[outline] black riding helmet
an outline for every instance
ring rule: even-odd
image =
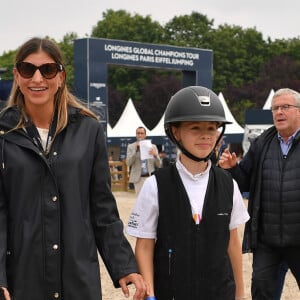
[[[172,96],[168,104],[165,112],[164,125],[165,131],[167,135],[178,147],[183,153],[191,159],[198,162],[203,161],[207,161],[213,153],[216,146],[224,134],[225,128],[225,124],[229,124],[232,123],[225,119],[225,113],[221,101],[215,93],[209,89],[201,86],[191,86],[182,89]],[[195,156],[189,152],[177,141],[172,132],[171,126],[175,123],[182,122],[184,121],[209,121],[218,122],[222,130],[213,150],[207,157],[201,158]]]

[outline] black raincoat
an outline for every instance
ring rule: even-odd
[[[83,115],[73,108],[69,108],[69,122],[65,130],[58,135],[54,140],[48,157],[45,157],[23,129],[10,131],[18,122],[20,115],[19,110],[15,107],[1,113],[0,118],[0,265],[0,286],[6,286],[15,300],[48,300],[52,299],[75,300],[101,300],[100,276],[97,249],[100,254],[116,287],[120,278],[133,272],[137,272],[137,267],[133,252],[123,233],[123,225],[119,217],[115,200],[110,190],[110,177],[104,133],[101,125],[97,120]]]

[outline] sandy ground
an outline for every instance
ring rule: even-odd
[[[103,300],[119,300],[126,299],[122,293],[121,289],[115,289],[109,276],[100,258],[101,277],[102,283]],[[135,201],[135,194],[132,192],[113,192],[116,198],[119,211],[121,218],[126,226],[130,212]],[[298,288],[297,284],[292,274],[288,272],[286,279],[284,288],[281,300],[300,300],[300,292]],[[251,278],[252,266],[252,254],[244,254],[243,258],[244,280],[246,293],[248,297],[247,300],[251,300],[250,293]],[[129,236],[127,237],[134,250],[135,239]],[[130,288],[131,293],[129,298],[131,300],[135,289]],[[242,238],[243,228],[240,228],[240,234]]]

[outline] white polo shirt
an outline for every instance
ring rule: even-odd
[[[159,210],[158,203],[158,193],[156,177],[153,175],[147,178],[138,196],[128,221],[126,229],[126,233],[135,237],[156,239]],[[194,175],[187,170],[179,160],[177,160],[176,165],[180,176],[188,195],[192,209],[191,213],[194,217],[195,214],[199,215],[201,220],[204,200],[208,183],[209,173],[211,167],[211,163],[209,160],[207,169],[202,173]],[[233,207],[230,220],[229,229],[233,229],[248,221],[249,217],[247,210],[237,184],[235,180],[233,180],[234,187],[233,198]]]

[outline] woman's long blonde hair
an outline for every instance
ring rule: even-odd
[[[97,119],[96,115],[82,104],[80,102],[68,89],[66,85],[65,79],[55,96],[54,105],[57,110],[58,114],[56,134],[61,131],[66,127],[68,120],[68,105],[79,109],[82,114],[90,116]],[[40,52],[38,51],[43,51],[49,55],[55,62],[60,64],[64,66],[62,55],[60,50],[56,44],[52,41],[48,39],[34,37],[27,41],[19,48],[15,58],[15,63],[24,61],[30,54]],[[6,109],[13,106],[18,106],[21,112],[21,117],[18,124],[15,128],[19,128],[24,126],[26,119],[25,107],[24,102],[24,97],[20,90],[16,80],[14,80],[11,92],[6,107]]]

